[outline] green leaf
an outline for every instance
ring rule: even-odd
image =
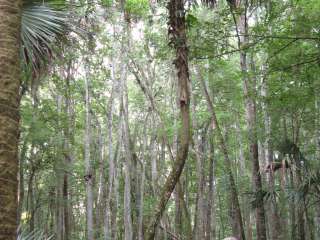
[[[45,5],[25,4],[23,10],[22,14],[21,27],[21,39],[22,41],[21,54],[23,58],[23,64],[26,66],[31,65],[33,69],[34,73],[39,73],[46,64],[47,61],[52,57],[53,53],[53,46],[59,39],[63,34],[67,28],[67,18],[65,13],[61,11],[53,9]]]

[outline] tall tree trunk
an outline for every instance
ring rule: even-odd
[[[88,68],[86,68],[85,85],[85,104],[86,112],[85,110],[86,115],[85,120],[85,139],[84,137],[85,149],[84,157],[85,163],[85,173],[86,195],[86,212],[87,232],[87,240],[94,240],[93,217],[93,174],[91,160],[91,152],[90,154],[91,148],[91,118],[90,87],[90,73]],[[86,64],[87,66],[89,61],[87,61]]]
[[[130,134],[129,127],[128,106],[127,83],[126,78],[126,76],[123,80],[123,110],[123,121],[124,125],[123,128],[123,132],[125,155],[125,162],[124,166],[125,166],[124,170],[125,178],[124,201],[124,219],[125,235],[124,239],[127,240],[132,240],[133,238],[132,216],[131,201],[131,178],[132,156],[130,146]]]
[[[67,117],[64,132],[64,170],[65,168],[63,179],[63,198],[64,218],[63,222],[64,226],[64,240],[70,240],[70,223],[72,212],[70,201],[69,184],[69,177],[72,161],[73,163],[73,153],[72,149],[73,139],[73,126],[74,118],[73,103],[71,97],[71,88],[70,83],[73,77],[72,74],[72,61],[68,61],[68,67],[65,78],[65,113]]]
[[[64,146],[61,144],[57,144],[55,151],[57,160],[55,162],[55,169],[56,179],[55,188],[56,193],[55,198],[56,196],[55,203],[55,236],[57,240],[63,240],[63,235],[64,231],[63,224],[63,159],[62,152],[60,149]],[[63,129],[62,125],[63,125],[61,116],[62,112],[63,102],[63,96],[59,94],[56,96],[57,112],[59,116],[58,125],[62,129]],[[64,132],[60,131],[58,133],[59,139],[63,139],[63,133]]]
[[[164,185],[164,187],[161,193],[160,199],[156,208],[154,214],[146,231],[146,240],[153,240],[155,235],[156,229],[162,216],[168,201],[169,200],[183,170],[188,153],[190,133],[190,123],[189,110],[190,100],[189,85],[188,58],[186,35],[184,0],[172,0],[168,3],[169,15],[169,33],[171,37],[171,42],[175,48],[176,54],[175,64],[178,74],[179,100],[182,124],[181,125],[181,129],[179,135],[179,146],[176,159],[172,169]]]
[[[153,192],[154,196],[156,196],[158,191],[157,190],[158,169],[157,158],[157,148],[156,150],[157,144],[156,140],[157,136],[157,128],[154,115],[152,113],[151,119],[152,117],[152,121],[151,122],[153,131],[152,133],[150,146],[151,168],[151,177]]]
[[[297,239],[300,240],[305,240],[306,238],[305,220],[304,216],[305,210],[305,198],[303,195],[301,200],[297,199],[296,198],[297,208]],[[301,153],[298,147],[296,147],[293,156],[294,160],[296,164],[296,187],[298,191],[298,189],[302,182],[303,167],[302,165],[304,160],[301,157]],[[298,132],[296,138],[298,139]]]
[[[133,162],[131,148],[130,135],[129,122],[128,101],[127,78],[127,69],[128,71],[127,62],[127,56],[126,51],[129,46],[130,24],[130,17],[124,7],[124,1],[122,1],[121,5],[123,17],[122,18],[124,25],[122,32],[121,53],[121,65],[120,88],[120,93],[121,101],[120,106],[123,124],[122,125],[122,136],[125,153],[124,172],[125,177],[124,196],[124,227],[125,233],[124,240],[132,240],[133,238],[132,208],[132,200],[131,196],[132,180],[131,169],[133,166]]]
[[[177,185],[174,192],[175,208],[175,215],[174,224],[175,234],[180,236],[181,235],[183,231],[182,220],[182,210],[180,198],[179,193],[179,191],[183,191],[180,189],[180,185]]]
[[[128,47],[129,49],[130,25],[130,17],[128,13],[125,8],[125,2],[126,1],[122,0],[120,4],[121,4],[123,28],[122,30],[121,53],[121,59],[120,94],[121,100],[120,107],[122,114],[123,119],[123,123],[122,127],[123,131],[122,137],[125,151],[124,174],[125,181],[124,188],[124,227],[125,233],[124,240],[132,240],[133,238],[132,208],[131,188],[132,182],[132,177],[131,173],[133,165],[132,153],[131,150],[129,122],[128,101],[127,78],[127,69],[128,71],[127,63],[128,59],[127,52]]]
[[[138,227],[138,240],[142,240],[144,239],[143,230],[143,213],[144,199],[144,195],[145,175],[145,167],[146,163],[145,158],[147,142],[147,136],[146,132],[147,128],[147,124],[149,115],[147,115],[144,128],[143,131],[143,137],[142,148],[141,157],[142,155],[141,164],[142,164],[141,169],[141,175],[140,194],[139,204]]]
[[[255,87],[255,82],[250,83],[247,75],[244,78],[244,88],[246,115],[248,128],[249,148],[250,153],[249,156],[250,159],[253,164],[252,174],[253,182],[253,189],[256,195],[257,201],[257,205],[255,210],[256,212],[256,218],[257,240],[266,240],[266,230],[265,217],[264,202],[262,197],[262,183],[260,171],[258,149],[258,145],[256,127],[256,104],[254,98],[252,95],[254,91]],[[244,67],[246,60],[245,54],[241,54],[243,73],[247,74],[244,69]]]
[[[246,169],[246,164],[244,155],[243,146],[244,146],[243,141],[240,124],[240,114],[237,114],[237,117],[235,125],[236,129],[237,140],[239,144],[239,154],[240,170],[239,172],[240,178],[246,177],[247,176]],[[251,240],[252,238],[252,229],[250,211],[251,213],[250,201],[249,196],[243,196],[241,200],[241,203],[243,207],[243,214],[246,236],[247,240]]]
[[[205,81],[201,75],[199,67],[196,68],[198,78],[199,78],[207,103],[208,108],[211,115],[213,124],[215,129],[215,133],[217,137],[222,154],[223,152],[224,159],[225,171],[228,177],[228,185],[230,192],[230,196],[228,202],[228,206],[230,213],[230,222],[232,226],[233,235],[241,239],[239,240],[244,240],[245,236],[240,207],[238,194],[234,178],[232,171],[232,164],[229,155],[226,143],[219,125],[216,115],[213,103],[209,95],[206,85]]]
[[[17,177],[18,171],[18,150],[19,128],[19,112],[20,98],[19,94],[20,80],[20,63],[19,59],[20,39],[20,25],[22,0],[0,0],[0,32],[1,30],[0,39],[0,108],[0,178],[0,240],[12,240],[16,239],[17,226],[18,224],[17,217],[18,203],[17,199],[18,187],[18,181]]]
[[[156,106],[154,98],[152,93],[149,88],[148,90],[147,84],[145,84],[139,76],[138,71],[135,71],[132,67],[130,70],[132,71],[135,76],[136,79],[138,84],[143,92],[150,102],[152,109],[156,114],[160,121],[159,124],[160,124],[160,128],[165,129],[165,125],[161,114],[158,110]],[[182,210],[182,212],[184,215],[184,219],[186,222],[186,234],[188,238],[188,239],[192,239],[192,235],[191,222],[189,215],[190,215],[188,210],[184,196],[183,190],[181,186],[177,186],[176,191],[177,189],[177,197],[180,197],[180,202]],[[167,147],[169,156],[172,162],[174,163],[175,159],[174,155],[177,153],[173,154],[173,153],[168,136],[165,133],[163,136],[164,143]],[[140,71],[141,74],[145,79],[146,77],[142,70],[135,64],[133,60],[131,60],[134,64]],[[177,185],[181,185],[180,181],[178,181]],[[177,101],[177,105],[179,108],[179,101]],[[176,145],[177,144],[177,140],[177,139],[174,141]],[[177,90],[177,95],[179,95],[178,91]],[[176,97],[177,99],[180,97]],[[175,108],[175,104],[173,104],[174,106]],[[176,127],[176,122],[175,125]],[[175,136],[177,135],[176,133]]]
[[[29,231],[32,232],[33,232],[35,227],[34,216],[35,208],[34,189],[34,184],[35,172],[35,168],[32,163],[29,179],[28,182],[28,192],[27,199],[28,203],[27,208],[29,215]],[[33,148],[32,149],[33,151]],[[32,155],[31,156],[32,158]]]
[[[239,22],[234,21],[237,26],[238,42],[238,46],[240,50],[240,64],[241,70],[243,77],[243,87],[245,102],[246,118],[248,129],[249,151],[249,158],[253,165],[252,172],[253,189],[256,195],[257,200],[256,213],[256,218],[257,240],[267,240],[266,231],[264,203],[263,198],[261,198],[262,194],[262,184],[260,172],[258,153],[258,145],[256,127],[256,104],[255,99],[256,77],[249,77],[248,71],[247,54],[245,50],[241,50],[248,42],[248,24],[247,13],[248,3],[246,0],[244,8],[245,8],[244,13],[240,15]],[[251,65],[253,62],[251,59]]]
[[[286,187],[289,186],[288,176],[286,172],[282,172],[280,176],[280,184],[281,190],[279,194],[279,211],[280,221],[282,233],[282,239],[284,240],[289,238],[290,236],[289,229],[289,225],[288,227],[290,217],[289,214],[290,214],[292,202],[290,198],[288,203],[288,199],[286,195]],[[287,124],[286,115],[284,114],[283,118],[281,118],[279,125],[281,129],[281,135],[282,133],[284,139],[288,139]],[[289,172],[291,173],[291,171],[289,168]],[[285,160],[287,160],[286,157]]]
[[[86,238],[89,240],[94,240],[94,221],[93,217],[94,211],[94,196],[93,192],[94,186],[94,180],[91,156],[92,131],[91,126],[92,122],[91,97],[91,72],[90,63],[91,61],[90,56],[94,51],[95,43],[93,38],[89,31],[91,31],[94,25],[94,18],[85,17],[85,24],[88,40],[86,44],[87,49],[86,54],[84,61],[84,65],[85,75],[84,79],[85,89],[85,125],[84,148],[84,154],[85,174],[84,178],[86,191]],[[94,13],[94,5],[92,0],[87,0],[86,17],[90,14]]]
[[[281,232],[281,227],[276,198],[277,197],[272,193],[271,199],[268,204],[269,209],[268,213],[268,219],[270,227],[270,236],[271,240],[275,240],[282,239]],[[266,139],[265,140],[265,148],[266,164],[272,165],[273,161],[273,154],[272,143],[271,134],[272,136],[271,129],[271,117],[270,117],[267,104],[264,101],[262,104],[262,108],[264,116],[264,123]],[[269,187],[269,191],[273,193],[275,190],[275,185],[274,172],[270,171],[267,179]],[[261,93],[262,97],[267,98],[268,96],[268,87],[265,79],[263,79]]]
[[[215,222],[216,214],[215,203],[216,199],[215,180],[215,157],[214,150],[215,152],[213,140],[211,137],[209,140],[209,160],[210,158],[209,165],[209,180],[208,189],[209,187],[207,199],[208,198],[207,220],[207,228],[206,232],[207,232],[205,240],[217,239],[216,238],[216,220]]]
[[[122,134],[122,115],[121,112],[119,116],[120,122],[118,129],[118,136],[119,141],[116,146],[116,148],[114,152],[114,180],[113,178],[114,186],[112,191],[113,197],[111,198],[112,210],[110,215],[111,233],[111,239],[113,240],[117,240],[118,238],[118,216],[119,196],[119,179],[120,165],[119,160],[120,156],[119,152],[122,147],[122,142],[120,141]]]
[[[196,210],[195,212],[194,237],[195,240],[203,240],[205,236],[205,212],[204,205],[205,201],[204,196],[205,195],[204,188],[205,181],[204,174],[204,142],[199,140],[199,136],[197,131],[198,125],[197,127],[196,114],[196,104],[195,93],[192,96],[192,114],[193,140],[196,159],[196,165],[197,187]],[[203,138],[203,136],[200,137]],[[206,133],[201,133],[204,134]]]
[[[104,239],[107,240],[111,239],[111,213],[112,205],[114,201],[114,194],[113,190],[114,190],[115,167],[114,156],[115,156],[113,146],[113,123],[114,105],[114,101],[117,83],[115,75],[115,68],[113,54],[111,57],[112,66],[111,64],[111,71],[112,87],[110,97],[107,104],[107,113],[108,111],[107,118],[108,140],[108,153],[109,165],[108,184],[108,188],[106,204],[104,220]],[[105,179],[102,180],[105,181]]]
[[[21,217],[22,213],[24,209],[24,204],[25,192],[24,188],[25,188],[24,174],[24,170],[26,157],[28,145],[28,136],[26,136],[20,152],[19,161],[19,200],[18,218],[18,222],[20,225]],[[20,232],[21,228],[19,228],[19,230]],[[19,234],[21,232],[17,233]]]
[[[291,232],[290,235],[292,240],[296,240],[297,239],[296,218],[296,209],[295,200],[296,199],[292,198],[289,203],[290,222],[290,228]],[[294,176],[293,171],[290,171],[290,177],[289,175],[290,180],[290,184],[292,189],[295,189]]]
[[[101,234],[102,235],[100,230],[104,228],[105,227],[104,222],[105,216],[104,214],[107,208],[107,201],[106,192],[107,192],[105,184],[106,183],[105,178],[106,180],[105,167],[105,139],[104,139],[102,127],[98,119],[96,119],[97,131],[97,149],[99,162],[98,175],[98,184],[96,204],[96,217],[95,221],[96,223],[96,229],[98,230],[96,234],[98,239],[99,238]]]
[[[34,140],[34,139],[31,140],[30,161],[31,168],[30,175],[28,185],[28,211],[30,215],[29,226],[29,231],[32,232],[34,231],[35,223],[35,210],[36,212],[35,203],[35,187],[34,185],[35,181],[35,177],[37,165],[37,155],[36,144]],[[35,127],[37,119],[38,101],[38,86],[37,81],[33,81],[32,84],[31,88],[32,102],[32,114],[31,131],[35,131]],[[57,112],[60,112],[61,107],[59,107]]]

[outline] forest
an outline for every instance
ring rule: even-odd
[[[320,0],[0,0],[0,240],[320,240]]]

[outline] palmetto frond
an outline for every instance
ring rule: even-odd
[[[320,170],[315,170],[307,173],[299,187],[298,191],[301,196],[305,198],[308,194],[312,193],[320,197]]]
[[[63,11],[54,9],[50,6],[42,3],[28,1],[23,8],[21,26],[21,52],[24,65],[30,65],[32,68],[34,73],[38,73],[46,64],[52,56],[54,44],[62,37],[67,29],[67,14]]]
[[[43,231],[37,230],[35,230],[31,232],[24,231],[19,234],[17,240],[52,240],[54,236],[53,235],[47,236]]]

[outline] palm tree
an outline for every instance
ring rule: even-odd
[[[18,164],[18,148],[19,126],[19,99],[20,77],[21,72],[19,55],[20,35],[20,27],[22,4],[21,0],[0,0],[0,53],[0,240],[12,240],[16,239],[17,220],[17,206],[18,208],[17,196],[18,180],[17,182]]]
[[[29,64],[33,65],[34,69],[39,69],[43,64],[45,57],[51,54],[51,46],[58,34],[62,29],[63,24],[63,19],[56,15],[54,10],[50,11],[48,7],[27,4],[23,5],[23,0],[0,0],[0,101],[0,240],[16,240],[18,223],[17,218],[18,200],[17,196],[18,188],[18,182],[17,178],[18,170],[19,117],[20,95],[21,75],[22,71],[20,54],[23,53],[25,65]],[[35,5],[35,2],[30,3]]]

